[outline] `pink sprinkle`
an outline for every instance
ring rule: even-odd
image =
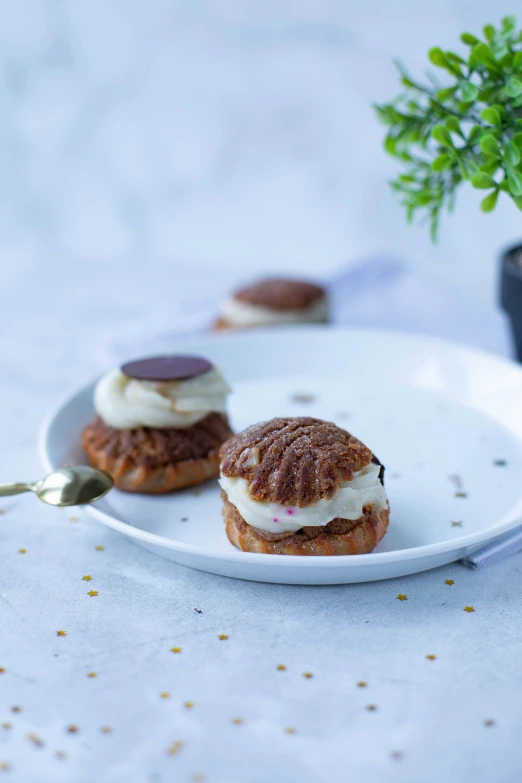
[[[294,509],[290,508],[286,511],[287,515],[293,515],[294,513]]]
[[[279,521],[278,518],[273,518],[273,522],[276,523],[280,522]]]

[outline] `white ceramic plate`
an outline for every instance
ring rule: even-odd
[[[172,351],[194,352],[208,357],[221,366],[234,388],[230,401],[231,422],[236,431],[256,421],[283,415],[310,415],[334,421],[364,441],[386,466],[386,484],[392,509],[388,533],[373,553],[367,555],[328,557],[298,557],[241,553],[225,537],[217,480],[209,482],[196,491],[192,489],[160,497],[126,494],[115,490],[88,509],[97,520],[131,537],[141,546],[183,565],[230,577],[280,583],[305,584],[350,583],[388,578],[417,572],[459,559],[518,523],[522,510],[522,369],[512,363],[464,347],[432,339],[374,330],[301,327],[190,339],[172,343]],[[48,468],[87,461],[80,447],[80,430],[93,417],[93,382],[68,398],[47,421],[41,433],[41,453]]]

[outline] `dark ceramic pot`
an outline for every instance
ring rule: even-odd
[[[500,300],[502,307],[509,316],[517,360],[522,362],[522,244],[508,248],[501,254]]]

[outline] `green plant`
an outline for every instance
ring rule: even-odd
[[[485,41],[465,32],[460,39],[470,49],[467,57],[436,47],[428,52],[430,62],[445,72],[447,83],[441,86],[429,73],[430,85],[420,84],[410,77],[400,63],[396,63],[405,89],[393,102],[375,107],[381,119],[389,126],[385,142],[386,151],[404,163],[404,172],[389,184],[397,192],[411,222],[417,212],[424,212],[431,225],[432,239],[436,238],[439,219],[443,207],[452,211],[456,189],[462,181],[470,182],[473,187],[490,191],[481,202],[482,212],[493,211],[501,191],[511,197],[518,208],[522,210],[522,31],[517,31],[515,17],[502,19],[500,30],[488,24],[483,30]]]

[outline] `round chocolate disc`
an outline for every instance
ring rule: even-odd
[[[212,369],[212,363],[201,357],[186,355],[172,355],[147,358],[128,362],[121,366],[121,371],[128,377],[139,380],[156,381],[172,381],[185,380],[196,377]]]

